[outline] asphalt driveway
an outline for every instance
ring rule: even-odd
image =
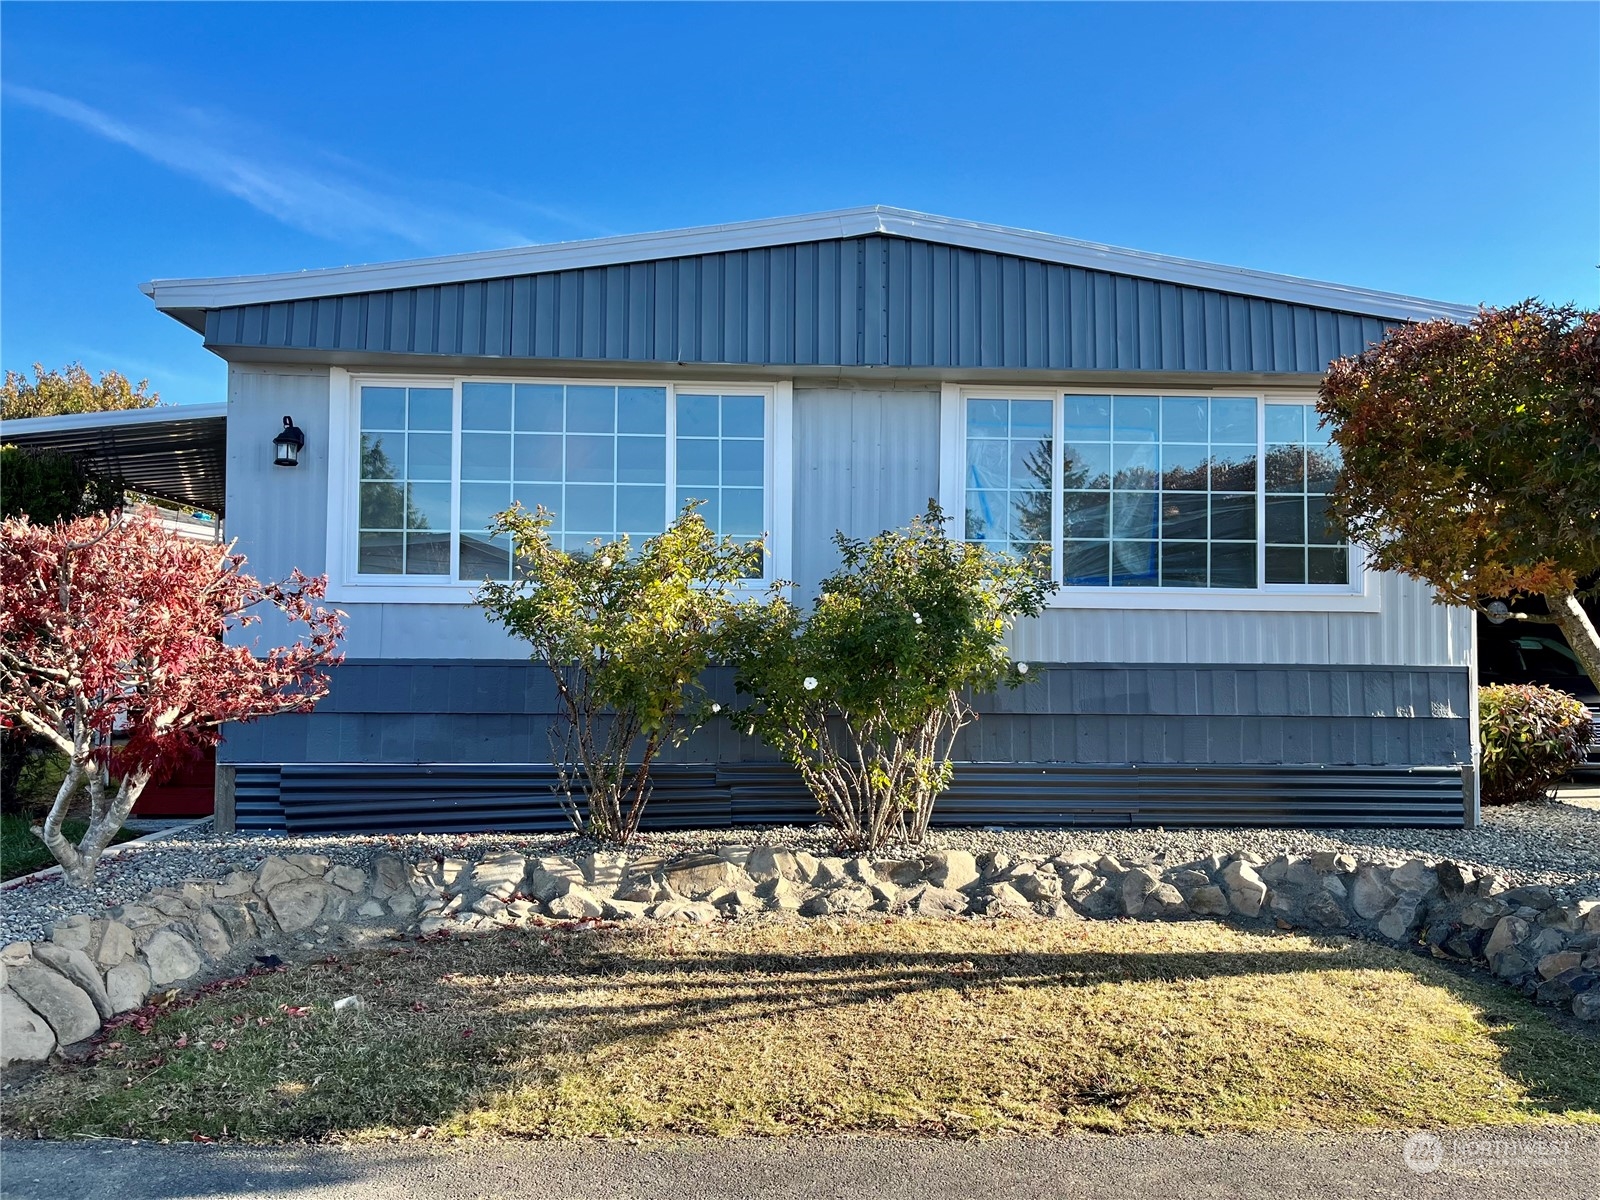
[[[849,1200],[1043,1200],[1056,1197],[1114,1197],[1125,1200],[1193,1195],[1237,1198],[1478,1196],[1506,1200],[1593,1200],[1600,1195],[1600,1129],[1539,1131],[1487,1130],[1412,1139],[1402,1134],[1289,1137],[1079,1137],[960,1143],[856,1138],[497,1144],[443,1148],[418,1146],[247,1148],[92,1141],[0,1143],[0,1189],[8,1200],[169,1200],[229,1196],[378,1200],[513,1197],[523,1200],[758,1200],[797,1197]]]

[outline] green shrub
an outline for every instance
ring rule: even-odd
[[[635,549],[626,536],[575,554],[557,547],[548,533],[552,516],[542,508],[532,515],[519,507],[499,515],[496,531],[511,536],[519,574],[515,583],[485,583],[477,602],[512,634],[532,643],[534,660],[544,663],[552,673],[560,703],[559,718],[549,732],[560,795],[576,830],[604,840],[625,843],[633,840],[649,796],[651,765],[664,744],[681,741],[715,710],[699,693],[699,679],[720,647],[724,626],[740,606],[757,603],[740,597],[740,590],[759,569],[764,549],[759,541],[744,544],[714,535],[691,502],[670,528]]]
[[[890,839],[920,842],[937,798],[950,782],[954,738],[976,715],[964,696],[1023,682],[1028,664],[1010,662],[1003,638],[1017,618],[1039,612],[1048,584],[1036,561],[1016,559],[946,536],[941,510],[933,504],[904,531],[887,531],[865,541],[836,536],[843,564],[825,580],[809,614],[777,595],[768,604],[741,612],[732,632],[737,687],[752,703],[733,718],[774,746],[798,771],[847,848],[867,851]]]
[[[1504,804],[1547,799],[1554,784],[1585,759],[1593,722],[1587,709],[1574,697],[1552,688],[1532,685],[1488,685],[1479,689],[1480,731],[1482,744],[1481,799],[1484,804]]]

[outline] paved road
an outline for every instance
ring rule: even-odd
[[[1406,1136],[1397,1134],[1299,1137],[1080,1137],[963,1143],[860,1138],[521,1144],[431,1149],[419,1146],[267,1149],[90,1142],[58,1143],[7,1142],[0,1146],[0,1190],[8,1200],[169,1200],[222,1196],[289,1197],[298,1200],[404,1200],[509,1197],[525,1200],[755,1200],[800,1197],[846,1200],[1051,1200],[1056,1197],[1163,1198],[1176,1196],[1361,1198],[1466,1196],[1484,1200],[1594,1200],[1600,1196],[1600,1130],[1502,1131],[1444,1135],[1439,1144],[1412,1149],[1411,1158],[1425,1166],[1439,1158],[1433,1171],[1419,1174],[1406,1166]]]

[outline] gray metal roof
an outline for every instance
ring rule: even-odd
[[[82,459],[97,470],[123,479],[132,490],[222,514],[225,506],[226,403],[217,403],[76,414],[63,416],[11,420],[0,423],[0,443],[61,451]]]
[[[142,287],[160,309],[203,331],[206,310],[390,290],[424,287],[877,235],[1000,254],[1030,260],[1378,318],[1466,320],[1476,313],[1473,307],[1103,245],[1055,235],[880,206],[869,206],[814,214],[430,258],[277,274],[151,281]]]

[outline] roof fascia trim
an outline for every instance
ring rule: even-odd
[[[798,216],[367,265],[265,275],[151,281],[141,288],[161,310],[170,313],[489,279],[878,234],[931,242],[1231,293],[1377,317],[1466,320],[1477,313],[1474,307],[1091,243],[1044,233],[925,214],[903,209],[875,206]]]

